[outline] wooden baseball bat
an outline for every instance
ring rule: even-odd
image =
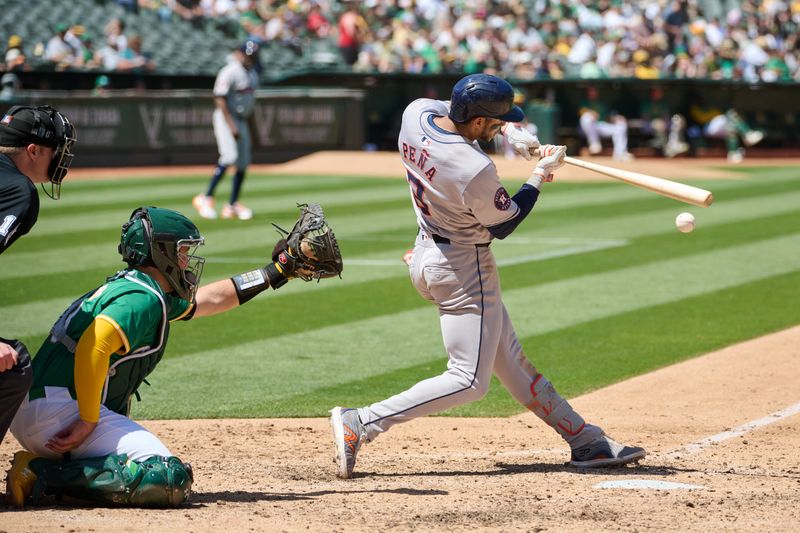
[[[677,182],[661,178],[589,162],[567,156],[564,161],[568,164],[599,173],[676,200],[702,207],[709,207],[713,201],[713,196],[711,192],[703,189]]]

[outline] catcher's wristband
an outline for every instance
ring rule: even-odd
[[[239,303],[241,306],[271,286],[276,289],[285,284],[288,280],[273,264],[269,264],[264,268],[260,268],[231,277],[235,287]]]

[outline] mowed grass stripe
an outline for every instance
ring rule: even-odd
[[[112,264],[117,262],[118,258],[114,252],[119,236],[112,241],[109,232],[109,241],[92,244],[81,244],[66,246],[67,238],[59,240],[63,247],[47,246],[42,250],[28,251],[22,246],[10,253],[0,274],[0,279],[9,279],[27,275],[77,271],[87,264]],[[234,228],[228,225],[219,229],[204,230],[205,224],[200,223],[201,230],[207,242],[202,251],[207,257],[233,250],[249,250],[248,256],[268,248],[269,252],[279,236],[271,225],[263,224],[256,225],[239,224]],[[360,235],[366,227],[374,230],[387,229],[395,229],[403,226],[414,227],[413,213],[406,207],[386,210],[379,205],[372,205],[376,217],[370,217],[362,213],[331,218],[331,222],[338,236]],[[274,221],[286,229],[291,228],[299,212],[296,208],[293,213],[285,212],[285,217]]]
[[[524,264],[502,267],[501,274],[505,287],[524,286],[618,268],[622,265],[630,266],[693,254],[699,251],[708,251],[793,233],[800,231],[800,218],[794,212],[761,218],[756,225],[748,220],[709,226],[689,237],[675,232],[645,236],[634,240],[626,247],[584,253],[580,262],[568,257],[537,261],[536,275],[531,277],[531,266]],[[326,295],[319,299],[339,301],[338,294],[355,290],[375,291],[368,286],[351,287],[383,279],[391,286],[401,291],[408,285],[406,267],[400,262],[399,255],[405,248],[408,239],[391,239],[392,251],[388,256],[396,263],[396,267],[367,268],[347,267],[343,280],[333,280],[320,284],[291,283],[269,299],[288,297],[293,300],[302,292],[311,292],[310,298],[316,298],[317,291],[324,290]],[[108,269],[95,267],[80,272],[60,274],[56,276],[33,276],[2,283],[5,306],[11,306],[58,297],[68,297],[98,284],[109,275]],[[215,263],[211,260],[204,270],[204,282],[224,278],[236,271],[237,263]],[[512,236],[513,245],[520,247],[520,252],[531,250],[542,251],[545,247],[533,237],[520,238]],[[23,308],[6,309],[7,316],[31,314]],[[375,257],[375,254],[356,255],[346,253],[344,257]],[[252,267],[253,261],[240,263],[242,269]],[[560,248],[549,245],[554,251]],[[388,257],[384,251],[380,257]]]
[[[164,200],[183,201],[189,205],[193,196],[205,191],[210,177],[202,180],[179,178],[154,179],[131,184],[126,180],[79,182],[85,186],[77,190],[66,189],[68,183],[64,185],[61,200],[46,205],[50,211],[63,213],[79,212],[88,208],[100,206],[122,206],[132,198],[157,201]],[[309,191],[330,192],[348,190],[392,188],[392,180],[366,180],[362,178],[332,178],[281,176],[270,176],[256,179],[246,178],[243,187],[243,197],[272,195],[295,196]],[[216,193],[218,200],[224,202],[230,194],[230,176],[218,186]]]
[[[428,307],[274,338],[270,340],[237,344],[232,342],[228,346],[165,360],[159,373],[151,382],[156,386],[163,384],[179,396],[178,386],[189,398],[202,393],[220,366],[220,361],[236,361],[237,365],[226,365],[225,381],[239,384],[237,395],[245,405],[260,397],[265,403],[276,397],[317,389],[321,382],[368,377],[374,374],[443,356],[436,309]],[[583,323],[732,287],[799,269],[794,252],[800,245],[800,234],[738,247],[536,286],[506,291],[504,300],[520,337],[538,335]],[[737,264],[745,258],[749,259],[733,272],[718,272],[713,265]],[[316,346],[318,352],[304,354],[304,358],[286,357],[304,346]],[[370,361],[354,364],[352,343]],[[768,258],[767,250],[782,250]],[[310,366],[318,376],[307,376]],[[277,379],[271,372],[281,369]]]
[[[578,236],[599,238],[630,238],[671,228],[674,208],[662,203],[659,210],[652,209],[630,215],[617,216],[616,210],[606,211],[603,220],[585,220],[574,213],[571,224],[560,223],[552,214],[537,217],[537,210],[512,238],[547,230],[550,236]],[[76,245],[62,249],[49,246],[40,251],[26,253],[24,245],[10,254],[0,274],[0,280],[31,275],[52,273],[55,267],[63,273],[78,270],[89,261],[98,264],[116,263],[116,258],[108,253],[110,243],[102,242],[94,245]],[[371,215],[360,213],[330,215],[338,237],[344,238],[408,227],[409,238],[413,238],[415,223],[412,212],[400,201],[395,209],[384,209],[379,205],[369,205]],[[797,210],[800,205],[800,190],[750,199],[733,200],[698,214],[698,224],[713,223],[748,218],[755,218],[773,213],[780,213]],[[242,225],[231,239],[230,228],[204,231],[207,244],[203,251],[210,258],[216,253],[238,250],[260,250],[269,244],[262,226]],[[502,243],[494,248],[498,257],[503,257],[504,249]],[[286,227],[291,225],[292,217],[278,222]],[[61,244],[65,246],[70,239],[60,239]]]
[[[586,254],[580,263],[568,258],[543,261],[533,269],[525,264],[501,268],[501,274],[505,288],[527,286],[589,273],[616,269],[621,265],[637,265],[726,247],[738,242],[749,242],[800,231],[800,220],[793,213],[765,218],[758,225],[745,221],[713,226],[697,233],[695,240],[687,240],[685,236],[672,231],[666,236],[658,234],[641,239],[622,249],[606,250]],[[395,292],[403,292],[408,286],[407,271],[396,257],[398,268],[348,268],[342,281],[329,280],[322,285],[295,282],[286,286],[267,301],[263,297],[248,305],[278,305],[294,307],[311,306],[321,310],[319,317],[325,314],[325,309],[348,304],[348,315],[357,318],[365,314],[394,312],[395,308],[385,304],[403,300],[390,297]],[[111,272],[95,268],[89,272],[46,277],[36,276],[20,279],[15,283],[3,282],[7,305],[0,309],[0,317],[22,336],[42,335],[48,330],[56,313],[78,294],[99,284]],[[229,264],[216,265],[210,263],[204,276],[205,282],[226,277],[236,270]],[[388,299],[377,307],[370,298],[362,299],[351,296],[355,290],[367,295],[386,294]],[[522,245],[507,246],[504,250],[517,249],[517,253],[535,246],[540,251],[542,246],[528,243],[512,236]],[[216,318],[226,328],[236,328],[237,320],[224,315]],[[292,328],[292,324],[275,324],[277,330]],[[31,294],[49,298],[43,301],[32,300]],[[413,299],[404,304],[412,306],[421,304]],[[240,333],[246,338],[248,334],[245,327]],[[501,258],[515,256],[500,252]],[[283,298],[291,299],[291,303],[281,303]],[[298,301],[297,294],[308,292]],[[123,265],[118,260],[114,268],[119,268]],[[314,327],[313,322],[307,322],[307,327]],[[60,294],[63,298],[52,299]]]
[[[247,225],[263,224],[270,218],[286,219],[299,214],[296,203],[320,203],[329,216],[359,211],[366,212],[395,207],[401,207],[409,203],[407,189],[383,189],[377,191],[370,188],[330,192],[313,191],[298,195],[271,195],[247,201],[247,205],[255,211],[254,221],[247,221]],[[37,224],[34,236],[43,241],[52,241],[50,235],[74,233],[80,233],[89,229],[93,231],[113,228],[118,229],[127,219],[134,208],[145,205],[153,205],[182,212],[202,228],[210,227],[225,228],[232,231],[239,229],[243,223],[238,221],[205,221],[198,216],[191,204],[191,197],[180,197],[178,201],[154,196],[154,201],[139,199],[138,203],[128,202],[124,207],[115,207],[111,206],[77,213],[61,214],[48,213]],[[62,246],[75,238],[67,237],[61,242],[56,243]],[[82,239],[86,235],[75,235]],[[227,199],[219,202],[220,207]]]
[[[673,232],[667,237],[657,234],[621,250],[597,252],[585,255],[585,261],[575,262],[569,259],[546,262],[533,270],[525,264],[502,269],[503,283],[507,288],[560,279],[564,277],[586,273],[584,267],[600,270],[682,256],[700,250],[708,250],[725,246],[736,240],[757,240],[792,232],[796,217],[792,214],[763,218],[758,225],[745,222],[710,227],[695,234],[695,240],[687,241],[687,237]],[[58,314],[75,296],[101,283],[111,271],[94,266],[91,270],[56,276],[37,276],[2,282],[5,305],[0,310],[0,319],[20,336],[29,337],[45,334]],[[292,282],[265,302],[263,297],[248,305],[288,305],[280,302],[282,298],[297,299],[297,293],[310,292],[299,305],[321,306],[314,301],[323,298],[330,301],[335,306],[337,302],[350,302],[350,313],[359,313],[358,309],[369,309],[369,312],[382,313],[369,299],[360,306],[353,304],[361,300],[350,297],[351,291],[364,291],[368,294],[390,294],[394,291],[401,291],[408,286],[407,272],[398,259],[401,248],[390,256],[398,263],[398,269],[349,267],[342,281],[327,280],[323,285]],[[512,236],[504,247],[494,246],[501,262],[531,248],[541,251],[542,245],[531,244],[522,237]],[[229,276],[234,270],[230,264],[216,265],[210,263],[204,278],[206,282]],[[114,268],[122,268],[122,262],[114,255]],[[236,322],[223,315],[214,320]],[[318,295],[318,290],[330,291],[329,296]],[[247,327],[240,332],[247,339]],[[232,323],[225,327],[234,328]]]
[[[800,296],[800,272],[795,272],[660,305],[645,308],[521,339],[527,356],[555,385],[562,394],[570,398],[624,379],[762,335],[789,327],[800,322],[800,306],[792,305]],[[273,402],[258,402],[257,406],[243,407],[231,416],[295,417],[326,416],[328,409],[335,405],[358,407],[370,404],[407,389],[419,381],[445,371],[447,359],[444,355],[434,360],[362,379],[354,379],[277,399]],[[526,411],[508,393],[494,377],[489,393],[483,399],[442,413],[446,416],[509,416]],[[156,418],[170,418],[174,416],[168,385],[165,392],[159,387],[141,404],[135,405],[135,415]],[[533,431],[549,432],[545,424],[534,426]],[[192,416],[191,411],[182,409],[182,417]]]

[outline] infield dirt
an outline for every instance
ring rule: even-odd
[[[353,480],[336,479],[329,426],[326,419],[148,421],[143,424],[162,438],[175,454],[193,463],[196,478],[191,503],[180,509],[159,511],[49,507],[1,513],[0,530],[17,532],[50,531],[364,531],[387,530],[444,531],[488,530],[507,531],[755,531],[797,531],[800,502],[800,430],[798,413],[710,446],[682,452],[684,446],[800,404],[800,327],[795,327],[623,382],[571,400],[587,419],[601,424],[618,440],[646,447],[650,455],[637,466],[585,472],[568,466],[568,449],[554,433],[529,412],[512,418],[422,418],[400,426],[362,449]],[[594,486],[602,481],[636,479],[669,481],[704,487],[696,490],[601,489]],[[0,457],[9,458],[18,445],[10,436],[0,447]]]
[[[769,416],[774,413],[800,411],[800,326],[715,352],[575,398],[571,402],[590,421],[600,424],[617,440],[645,447],[650,454],[638,466],[585,472],[568,466],[568,447],[530,412],[509,418],[422,418],[397,427],[361,450],[354,480],[336,479],[330,432],[327,419],[145,421],[144,425],[160,437],[175,454],[192,463],[196,476],[192,501],[180,509],[149,511],[132,509],[47,507],[17,511],[0,505],[0,532],[91,531],[372,531],[380,530],[453,531],[796,531],[800,528],[800,414]],[[695,490],[603,489],[594,486],[608,480],[658,480],[701,486]],[[7,461],[19,446],[10,434],[0,448],[0,460]],[[716,444],[704,444],[702,439],[721,434]],[[742,425],[759,420],[751,431]]]

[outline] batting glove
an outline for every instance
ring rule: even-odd
[[[530,161],[540,146],[539,140],[537,136],[532,134],[527,130],[510,122],[505,129],[505,135],[507,140],[512,146],[517,154]]]
[[[541,157],[536,166],[528,182],[538,189],[540,188],[542,182],[551,182],[554,177],[554,171],[564,165],[564,159],[566,155],[566,146],[560,145],[544,145],[539,148],[539,153]]]

